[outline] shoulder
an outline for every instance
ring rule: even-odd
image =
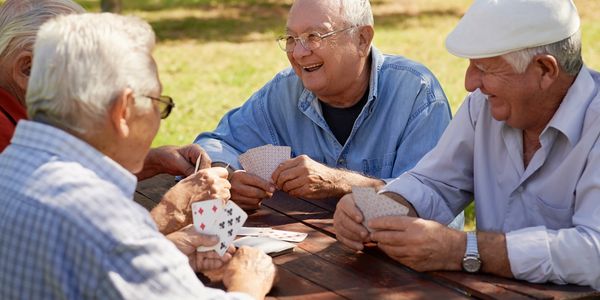
[[[412,77],[412,79],[428,84],[439,84],[437,79],[435,76],[427,67],[420,63],[406,58],[402,56],[384,54],[380,72],[381,72],[382,76],[401,76],[408,80]]]

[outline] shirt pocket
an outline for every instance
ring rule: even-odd
[[[537,195],[534,199],[536,212],[541,223],[540,225],[545,225],[549,229],[557,230],[563,228],[568,228],[572,227],[572,220],[574,209],[573,199],[562,199],[559,201],[552,201],[553,199],[548,198],[544,199]]]
[[[393,166],[396,159],[396,152],[392,152],[390,153],[384,154],[382,158],[372,158],[363,160],[363,173],[367,175],[383,179],[384,178],[388,178],[392,177]]]

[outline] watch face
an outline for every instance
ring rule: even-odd
[[[468,257],[463,258],[463,267],[465,271],[473,273],[476,272],[478,272],[481,266],[481,261],[476,257],[472,257],[466,256]]]

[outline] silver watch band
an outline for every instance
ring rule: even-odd
[[[465,256],[472,256],[479,257],[479,256],[476,233],[475,231],[469,231],[471,232],[467,232],[467,242]]]

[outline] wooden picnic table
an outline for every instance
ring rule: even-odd
[[[268,295],[268,299],[344,299],[457,299],[470,298],[493,299],[587,299],[600,298],[600,293],[588,287],[572,285],[535,284],[483,274],[474,275],[463,272],[417,272],[391,259],[375,247],[369,247],[362,252],[355,253],[336,241],[332,218],[336,203],[335,199],[315,201],[294,198],[277,191],[272,198],[263,202],[261,209],[250,213],[245,226],[270,227],[278,229],[309,233],[308,237],[295,248],[293,252],[274,257],[273,261],[278,266],[279,280]],[[139,183],[134,199],[149,210],[159,202],[166,190],[175,184],[174,176],[159,175]],[[206,278],[202,281],[209,286],[223,286],[218,283],[205,282]]]

